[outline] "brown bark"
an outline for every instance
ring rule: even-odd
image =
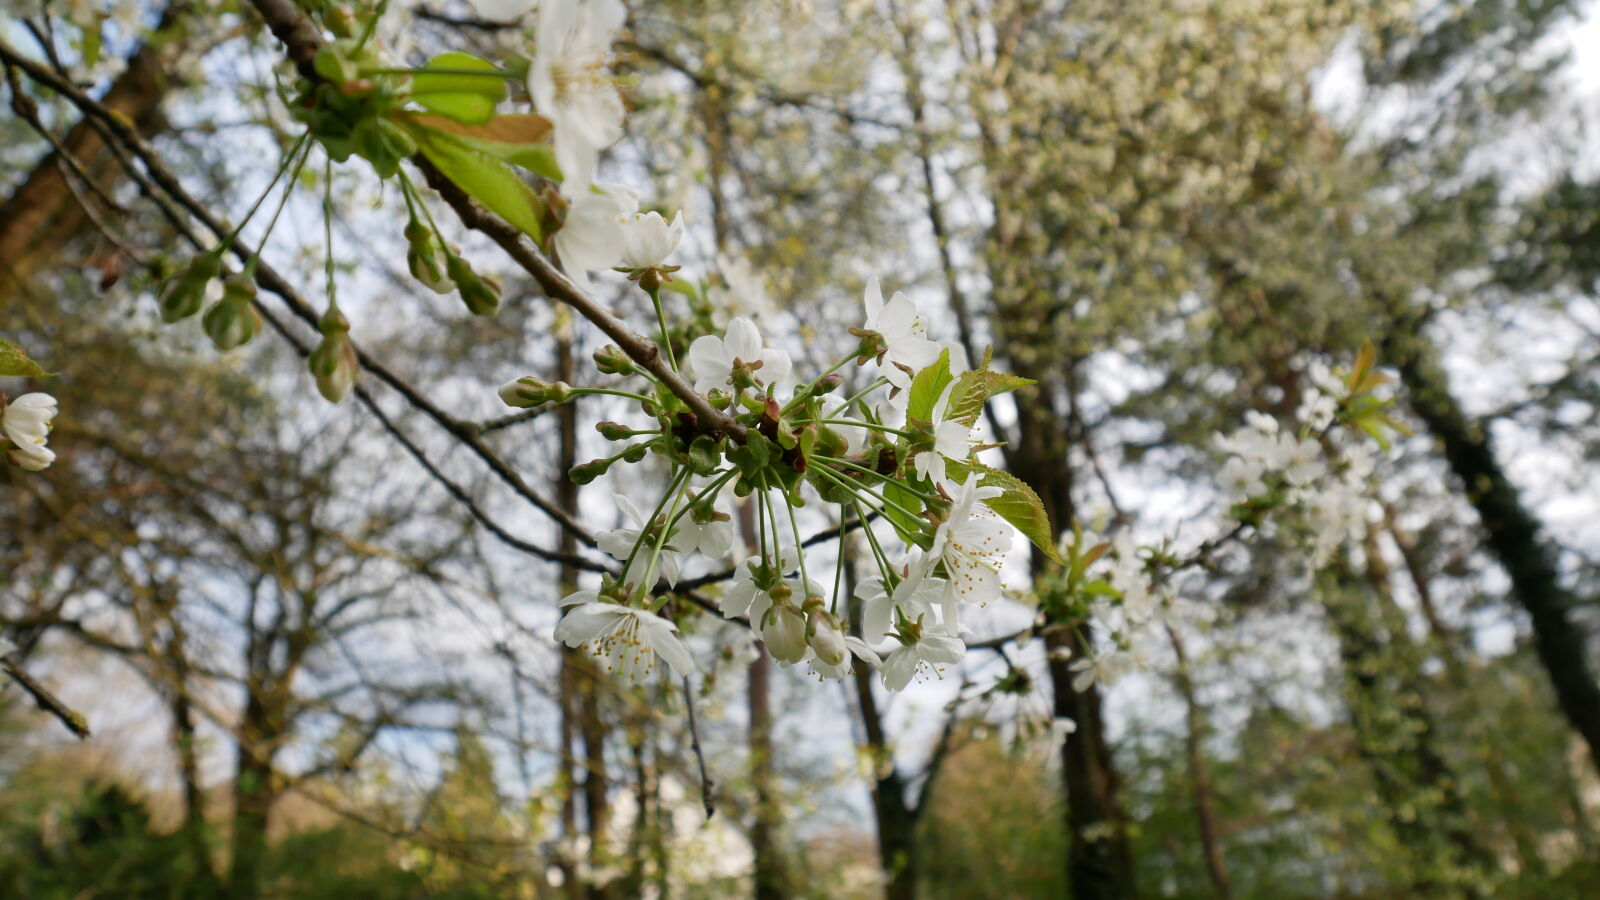
[[[872,685],[874,674],[867,666],[857,666],[853,675],[866,739],[865,751],[874,764],[872,791],[873,807],[877,826],[880,864],[886,876],[885,900],[914,900],[916,883],[916,845],[915,838],[916,812],[908,804],[909,791],[906,781],[893,762],[884,732]]]
[[[559,687],[560,713],[558,763],[563,791],[561,814],[562,834],[571,842],[577,835],[577,784],[575,766],[579,665],[575,649],[560,647],[561,660]],[[572,404],[562,404],[555,409],[559,430],[557,475],[554,487],[554,501],[564,509],[576,510],[578,502],[579,486],[564,475],[577,463],[577,433],[576,410]],[[558,380],[575,382],[576,362],[571,343],[570,328],[560,330],[557,343]],[[575,861],[568,852],[558,856],[558,865],[563,876],[563,891],[570,900],[582,900],[585,888],[578,880]],[[578,572],[572,567],[564,563],[560,568],[560,595],[564,597],[577,589]],[[558,551],[568,558],[577,551],[576,539],[568,530],[561,530],[558,540]]]
[[[9,276],[0,281],[0,296],[33,277],[58,254],[62,246],[92,226],[66,179],[56,152],[48,152],[5,202],[0,204],[0,266]],[[164,66],[185,44],[185,32],[180,21],[189,4],[176,1],[167,7],[153,37],[138,49],[104,96],[102,103],[128,119],[147,138],[166,127],[159,107],[171,84]],[[114,189],[119,170],[99,131],[82,120],[67,131],[61,143],[103,189]]]
[[[1591,762],[1600,767],[1600,689],[1590,665],[1587,630],[1574,621],[1571,612],[1578,599],[1562,585],[1552,549],[1541,534],[1540,522],[1524,507],[1519,490],[1510,480],[1496,456],[1486,425],[1469,419],[1454,396],[1431,340],[1415,332],[1417,322],[1392,323],[1385,355],[1398,363],[1407,402],[1441,446],[1446,460],[1482,524],[1484,546],[1505,571],[1511,583],[1511,596],[1529,615],[1538,656],[1548,674],[1563,713],[1588,746]]]
[[[1204,710],[1197,699],[1184,643],[1176,630],[1168,626],[1166,630],[1177,661],[1175,680],[1186,709],[1185,750],[1190,771],[1197,823],[1209,877],[1218,896],[1230,899],[1233,895],[1222,851],[1209,769],[1204,755],[1203,742],[1207,728]]]
[[[755,813],[750,836],[754,858],[754,893],[757,900],[782,900],[788,893],[783,860],[776,841],[782,814],[777,801],[771,730],[770,684],[771,662],[763,645],[757,642],[757,655],[748,672],[747,699],[750,722],[749,747],[751,775],[755,798]]]

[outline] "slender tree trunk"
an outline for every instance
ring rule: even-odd
[[[254,900],[260,893],[261,868],[266,849],[270,812],[277,798],[276,772],[274,764],[276,749],[281,738],[280,716],[270,686],[257,682],[251,684],[237,740],[237,752],[233,783],[234,810],[231,840],[231,856],[226,895],[232,900]]]
[[[5,202],[0,204],[0,272],[0,296],[14,289],[18,282],[25,282],[54,258],[63,245],[92,226],[62,172],[62,162],[53,150],[46,154]],[[147,41],[130,57],[126,68],[114,81],[102,100],[107,107],[127,117],[147,137],[165,127],[159,108],[170,84],[165,71],[166,62],[183,49],[187,39],[180,20],[190,4],[181,1],[168,4],[151,40]],[[107,152],[99,131],[81,120],[62,137],[62,145],[104,189],[115,185],[117,165]]]
[[[1484,880],[1494,865],[1476,839],[1455,774],[1434,746],[1434,727],[1415,673],[1415,654],[1410,651],[1409,640],[1387,612],[1370,573],[1366,582],[1345,568],[1326,571],[1320,578],[1325,607],[1339,644],[1357,749],[1371,770],[1395,832],[1405,844],[1415,865],[1410,888],[1418,897],[1481,897]]]
[[[854,680],[866,738],[865,750],[874,765],[872,796],[878,836],[880,864],[886,876],[885,900],[914,900],[916,893],[916,849],[915,836],[916,814],[908,805],[908,786],[895,765],[886,741],[872,683],[874,674],[867,666],[856,666]]]
[[[754,820],[751,831],[751,841],[754,858],[754,893],[757,900],[782,900],[788,893],[783,859],[775,842],[782,815],[777,802],[771,730],[770,685],[771,662],[763,644],[756,642],[757,657],[750,667],[747,678],[747,700],[750,723],[749,746],[751,775],[755,798]]]
[[[1482,523],[1484,546],[1508,574],[1513,598],[1529,613],[1537,653],[1551,680],[1561,709],[1588,747],[1592,763],[1600,767],[1600,690],[1589,663],[1586,630],[1573,621],[1571,611],[1576,599],[1561,584],[1553,553],[1540,535],[1540,524],[1523,505],[1520,495],[1497,460],[1485,425],[1468,419],[1451,390],[1432,343],[1422,334],[1399,333],[1413,325],[1396,323],[1386,351],[1398,364],[1408,403],[1442,447],[1446,459]]]
[[[1198,829],[1209,876],[1218,897],[1231,898],[1233,894],[1222,851],[1209,769],[1204,753],[1203,742],[1206,729],[1205,712],[1197,698],[1184,642],[1175,629],[1167,626],[1166,630],[1177,660],[1176,683],[1186,709],[1185,749],[1191,776]]]
[[[561,812],[562,834],[567,840],[566,851],[559,855],[558,863],[563,879],[563,891],[570,900],[581,900],[586,889],[579,881],[571,849],[578,834],[577,814],[576,744],[579,666],[575,649],[562,646],[560,650],[559,700],[560,708],[558,767],[563,792]],[[554,487],[554,498],[558,508],[572,512],[578,508],[580,487],[564,475],[577,463],[577,436],[576,409],[571,403],[559,405],[556,410],[559,431],[557,476]],[[569,383],[575,382],[576,362],[572,346],[570,322],[558,323],[557,355],[558,378]],[[563,562],[559,574],[559,594],[563,597],[577,590],[578,572]],[[567,529],[559,529],[558,550],[568,556],[577,552],[576,539]]]

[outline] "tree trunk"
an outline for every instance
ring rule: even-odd
[[[1190,771],[1198,829],[1209,876],[1217,895],[1223,899],[1233,896],[1221,846],[1209,769],[1204,754],[1203,741],[1206,729],[1205,713],[1197,699],[1184,643],[1175,629],[1167,625],[1166,630],[1177,660],[1175,681],[1186,708],[1185,750]]]
[[[783,859],[775,842],[782,815],[777,803],[771,730],[770,685],[771,661],[762,644],[757,642],[757,657],[748,671],[747,696],[750,723],[749,746],[751,774],[755,803],[754,819],[751,831],[751,841],[754,858],[754,893],[757,900],[781,900],[788,895]]]
[[[237,740],[237,751],[233,785],[234,812],[231,841],[231,858],[227,889],[229,900],[252,900],[260,894],[261,866],[266,849],[270,811],[277,798],[277,789],[274,759],[281,736],[281,716],[275,713],[273,697],[267,695],[269,687],[255,680],[246,688],[249,692]]]
[[[586,888],[579,882],[576,863],[571,851],[578,833],[577,812],[576,744],[579,666],[576,649],[560,646],[559,698],[560,706],[558,769],[563,792],[561,812],[562,834],[568,843],[556,860],[563,877],[563,893],[571,900],[582,900]],[[577,427],[575,406],[569,403],[556,406],[559,435],[557,475],[553,491],[557,507],[566,510],[578,510],[580,487],[565,475],[577,462]],[[576,362],[572,347],[570,327],[558,327],[557,354],[558,378],[569,383],[575,381]],[[578,589],[578,573],[572,566],[562,563],[559,574],[559,594],[564,597]],[[565,557],[577,553],[576,539],[568,529],[559,529],[558,549]]]
[[[1537,654],[1549,675],[1561,709],[1588,747],[1592,763],[1600,767],[1600,691],[1588,661],[1586,632],[1571,619],[1575,598],[1561,585],[1553,553],[1541,538],[1539,524],[1523,505],[1517,488],[1513,485],[1496,458],[1488,432],[1481,423],[1469,421],[1449,387],[1447,376],[1438,362],[1433,344],[1419,333],[1402,341],[1391,335],[1388,350],[1398,364],[1409,405],[1434,436],[1482,523],[1485,547],[1508,574],[1513,598],[1529,613]]]
[[[1434,726],[1417,679],[1409,639],[1385,613],[1375,582],[1364,582],[1346,567],[1325,571],[1319,580],[1326,610],[1338,641],[1345,672],[1348,702],[1358,751],[1373,773],[1379,795],[1389,813],[1389,821],[1415,863],[1410,889],[1418,897],[1479,897],[1492,863],[1477,842],[1455,775],[1434,746]]]
[[[885,738],[872,684],[874,675],[870,668],[858,665],[853,673],[866,739],[866,751],[874,766],[872,797],[878,836],[880,864],[886,877],[885,900],[914,900],[916,893],[916,875],[915,812],[908,807],[908,786],[895,766]]]
[[[6,201],[0,204],[0,269],[7,273],[0,281],[0,297],[34,275],[54,258],[62,246],[92,225],[67,182],[57,154],[53,150],[45,155]],[[104,105],[128,118],[147,137],[161,130],[165,124],[158,108],[169,87],[164,62],[183,49],[187,36],[179,21],[189,4],[175,1],[166,8],[153,37],[138,49],[102,99]],[[99,132],[86,121],[80,121],[61,138],[62,145],[104,189],[117,183],[118,164],[111,157]]]

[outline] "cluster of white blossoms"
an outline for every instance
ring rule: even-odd
[[[1294,433],[1280,426],[1278,419],[1257,411],[1246,412],[1246,424],[1231,434],[1217,436],[1214,444],[1228,456],[1217,476],[1225,496],[1236,510],[1245,512],[1268,507],[1283,507],[1298,513],[1301,525],[1311,538],[1311,568],[1323,567],[1340,547],[1363,537],[1372,504],[1369,483],[1377,459],[1366,442],[1341,440],[1342,431],[1333,428],[1340,406],[1351,398],[1351,387],[1319,364],[1308,367],[1305,396],[1296,413],[1298,428]],[[1282,520],[1281,516],[1264,520],[1263,526]]]
[[[1372,395],[1386,377],[1373,372],[1371,349],[1363,351],[1349,377],[1338,378],[1324,365],[1314,362],[1306,367],[1305,391],[1292,432],[1267,413],[1246,411],[1245,424],[1230,434],[1215,436],[1214,443],[1227,457],[1217,476],[1233,523],[1248,523],[1265,534],[1287,530],[1310,546],[1308,564],[1312,571],[1327,564],[1340,548],[1363,538],[1373,503],[1369,482],[1377,460],[1365,436],[1377,437],[1383,429],[1402,430],[1385,412],[1388,402]],[[1087,606],[1093,656],[1072,661],[1075,689],[1082,690],[1092,683],[1110,684],[1154,662],[1165,630],[1201,625],[1210,620],[1211,608],[1178,597],[1172,582],[1173,573],[1186,565],[1169,551],[1170,540],[1157,547],[1139,548],[1126,528],[1101,544],[1089,560],[1099,564]],[[1062,535],[1060,553],[1070,560],[1097,542],[1086,535],[1069,533]],[[1065,647],[1052,652],[1071,657]],[[1209,553],[1209,544],[1195,552]]]
[[[909,298],[896,293],[886,304],[875,280],[867,288],[858,348],[811,382],[797,383],[790,354],[767,345],[755,323],[735,316],[721,334],[698,335],[690,344],[682,370],[699,393],[740,418],[749,430],[744,445],[683,432],[681,422],[658,408],[672,398],[659,390],[650,396],[605,388],[602,392],[634,398],[662,422],[660,431],[603,423],[598,430],[614,440],[650,439],[580,468],[586,481],[618,460],[638,461],[647,451],[673,458],[685,452],[656,508],[647,516],[620,492],[615,502],[630,524],[598,533],[597,546],[622,564],[619,574],[566,598],[556,637],[571,646],[584,646],[611,670],[636,678],[651,674],[657,654],[680,676],[693,666],[674,624],[659,612],[694,558],[725,564],[736,541],[730,509],[738,496],[753,504],[760,553],[739,561],[716,603],[725,618],[744,620],[781,666],[805,662],[822,679],[844,678],[858,661],[880,671],[886,688],[900,691],[919,675],[935,677],[964,657],[962,606],[983,606],[1001,595],[1000,563],[1010,548],[1013,531],[987,504],[1005,493],[972,458],[971,430],[996,372],[973,372],[928,336]],[[843,545],[835,555],[831,591],[811,577],[794,508],[818,500],[841,507],[834,521],[861,520],[876,570],[857,585],[860,627],[851,628],[848,597],[842,596]],[[503,386],[501,396],[510,405],[526,407],[597,391],[527,377]],[[663,268],[675,228],[662,222],[648,226],[669,239],[624,262],[635,280]],[[864,387],[842,401],[826,397],[843,385],[837,372],[853,362],[864,372]],[[601,371],[649,377],[608,348],[595,355]],[[906,549],[891,556],[885,531],[892,530]],[[710,456],[687,459],[700,445]]]
[[[763,306],[764,285],[746,265],[725,263],[720,285],[687,281],[669,261],[685,235],[683,219],[644,209],[640,190],[594,177],[601,152],[622,137],[625,108],[611,69],[613,43],[627,16],[618,0],[540,0],[527,86],[535,111],[549,121],[562,207],[544,241],[568,277],[582,290],[594,290],[596,273],[619,270],[649,295],[657,320],[658,350],[700,397],[739,426],[702,422],[687,402],[615,346],[595,354],[600,373],[647,382],[641,387],[582,388],[529,376],[502,386],[500,396],[509,405],[525,408],[597,392],[630,399],[652,424],[639,427],[600,422],[600,434],[623,445],[616,454],[573,468],[573,480],[588,484],[619,462],[637,463],[652,454],[668,461],[667,486],[647,513],[619,493],[616,502],[628,524],[598,533],[595,544],[620,565],[599,587],[567,596],[556,638],[588,650],[611,670],[639,679],[654,671],[658,655],[680,676],[694,667],[675,623],[661,613],[689,564],[727,566],[735,541],[731,510],[736,497],[754,506],[756,555],[735,563],[715,605],[726,617],[743,619],[783,666],[806,662],[822,678],[843,678],[857,662],[881,669],[887,687],[902,689],[920,673],[937,674],[963,656],[961,608],[998,597],[1000,560],[1009,549],[1013,529],[987,505],[1001,495],[1032,496],[974,459],[970,432],[988,397],[1027,383],[987,369],[974,372],[956,343],[931,340],[911,299],[897,292],[886,301],[875,278],[866,288],[857,349],[808,382],[800,378],[790,352],[769,345],[753,320],[734,314],[719,333],[693,333],[673,322],[670,288],[695,298],[717,297],[733,309]],[[836,505],[826,520],[841,530],[831,591],[811,577],[796,508]],[[864,622],[850,625],[851,596],[843,596],[846,525],[862,527],[876,572],[855,591]],[[535,9],[530,0],[472,0],[480,16],[513,23]],[[850,363],[861,372],[855,393],[838,399]],[[891,531],[904,551],[889,548]]]
[[[35,392],[26,394],[8,402],[0,394],[0,429],[7,444],[7,452],[10,462],[28,471],[40,471],[51,465],[55,459],[55,454],[46,444],[52,421],[57,411],[57,401],[48,394]]]

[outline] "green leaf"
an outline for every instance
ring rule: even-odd
[[[417,143],[422,153],[454,183],[480,203],[538,241],[542,238],[542,203],[527,183],[506,163],[465,144],[454,136],[407,122],[405,129]]]
[[[923,520],[911,516],[894,506],[884,505],[882,510],[896,530],[901,539],[909,545],[921,545],[925,543],[916,539],[923,536]],[[909,510],[915,510],[921,508],[923,501],[919,496],[897,480],[883,481],[883,493],[886,499]]]
[[[1040,498],[1030,486],[1009,472],[973,462],[964,463],[947,460],[947,472],[952,480],[963,483],[971,472],[978,472],[981,476],[980,485],[1000,488],[1003,494],[983,502],[1024,535],[1052,561],[1063,563],[1056,546],[1055,533]]]
[[[1009,374],[991,371],[986,369],[965,372],[957,379],[945,418],[971,426],[975,423],[985,404],[991,397],[1034,384],[1034,380]]]
[[[0,338],[0,376],[33,378],[40,377],[47,377],[52,374],[41,367],[24,352],[21,347],[11,341]]]
[[[907,418],[925,421],[931,420],[933,409],[942,393],[952,380],[949,365],[950,352],[947,348],[942,350],[938,361],[917,373],[912,382],[907,413]]]
[[[450,52],[434,57],[412,78],[411,93],[414,100],[425,108],[465,123],[483,123],[492,118],[496,104],[507,96],[507,89],[497,67],[491,62],[461,52]],[[472,75],[469,71],[484,71],[484,75]]]
[[[558,182],[562,180],[562,173],[556,162],[550,139],[552,127],[548,119],[534,114],[511,114],[496,116],[480,124],[467,124],[445,116],[400,112],[396,116],[416,125],[449,134],[461,144]]]

